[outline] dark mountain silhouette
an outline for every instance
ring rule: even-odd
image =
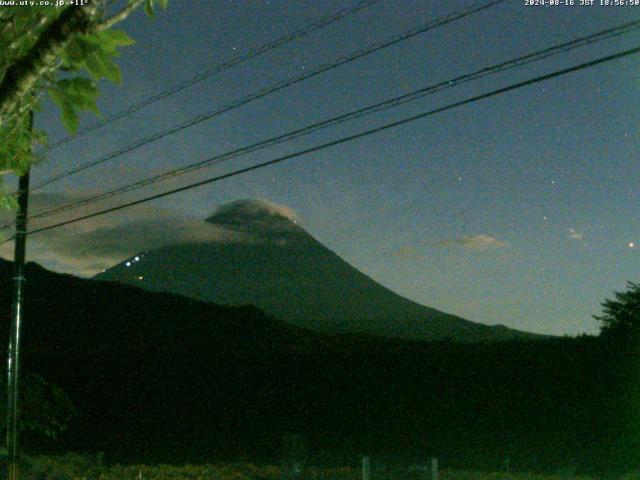
[[[31,263],[27,270],[26,300],[22,328],[23,374],[36,373],[64,389],[81,414],[54,445],[38,445],[25,436],[22,440],[25,448],[104,452],[111,462],[212,462],[222,460],[279,462],[284,433],[301,433],[308,439],[311,463],[354,464],[360,454],[412,463],[436,455],[446,467],[498,469],[507,455],[514,469],[554,470],[564,465],[610,472],[640,467],[640,432],[637,427],[637,352],[597,338],[557,338],[484,343],[422,342],[353,334],[337,336],[308,331],[276,320],[254,307],[231,307],[209,304],[172,294],[152,292],[114,282],[98,282],[50,272]],[[0,336],[8,338],[12,265],[0,260]]]
[[[252,304],[289,323],[331,333],[348,332],[427,340],[486,341],[503,340],[533,335],[499,326],[479,324],[416,303],[394,293],[352,267],[302,229],[288,213],[266,202],[243,200],[225,205],[203,223],[203,230],[216,225],[234,233],[237,240],[179,244],[139,253],[94,278],[133,284],[152,291],[166,291],[214,303],[235,305]]]

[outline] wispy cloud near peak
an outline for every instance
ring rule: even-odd
[[[490,235],[484,234],[479,234],[475,235],[465,236],[442,240],[436,244],[440,246],[460,246],[466,249],[476,251],[483,251],[493,249],[499,249],[509,247],[508,243],[501,241]]]

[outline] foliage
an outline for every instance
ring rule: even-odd
[[[59,108],[63,124],[73,135],[78,129],[80,111],[99,113],[96,102],[99,92],[96,83],[103,78],[119,84],[121,80],[120,70],[114,60],[119,54],[119,48],[132,44],[133,40],[123,31],[111,28],[143,4],[148,15],[153,15],[155,5],[166,8],[167,0],[128,0],[121,2],[102,0],[87,0],[83,6],[68,5],[57,7],[50,1],[48,6],[39,5],[4,7],[0,10],[0,80],[0,182],[3,174],[14,173],[21,176],[38,159],[32,152],[32,145],[46,143],[46,133],[32,129],[30,113],[39,109],[46,92]],[[0,193],[0,207],[15,205],[8,196]],[[119,4],[120,10],[113,11]]]
[[[26,480],[46,478],[53,480],[74,480],[98,478],[104,480],[139,479],[152,480],[281,480],[281,467],[269,465],[261,466],[248,463],[188,465],[179,466],[167,465],[121,465],[105,466],[99,458],[70,454],[61,457],[48,456],[29,457],[21,473]],[[442,480],[545,480],[590,479],[573,475],[540,475],[528,473],[512,473],[445,470],[440,472]],[[327,468],[311,467],[306,473],[306,480],[359,480],[362,475],[360,468],[347,467]],[[408,476],[405,468],[397,468],[381,477],[387,480],[405,480]]]
[[[615,300],[608,299],[602,304],[603,310],[603,315],[593,317],[601,323],[601,335],[618,337],[631,339],[636,338],[640,332],[640,284],[631,282],[627,282],[627,292],[615,292]]]
[[[110,460],[131,463],[181,463],[243,459],[263,462],[283,460],[283,435],[296,432],[308,438],[309,465],[351,463],[362,452],[399,457],[413,463],[436,454],[444,467],[479,469],[500,468],[508,455],[512,470],[557,471],[575,466],[580,472],[622,472],[640,468],[640,426],[636,426],[640,383],[635,381],[638,357],[632,350],[597,337],[565,338],[478,344],[403,342],[381,338],[330,337],[283,324],[254,308],[220,306],[165,293],[146,292],[135,287],[56,274],[28,264],[25,309],[31,319],[23,352],[30,369],[57,381],[82,413],[65,439],[65,448],[84,451],[105,451]],[[9,262],[0,262],[0,292],[10,289],[13,271]],[[0,294],[0,313],[11,311],[11,298]],[[0,325],[0,338],[8,336],[7,323]]]
[[[47,381],[39,375],[29,374],[21,381],[22,391],[20,396],[21,402],[21,414],[19,427],[22,432],[31,432],[55,439],[59,434],[68,428],[69,423],[76,414],[76,409],[61,388]],[[6,383],[4,374],[0,383],[0,391],[3,399],[6,395]],[[6,402],[0,402],[0,418],[6,418]]]
[[[21,477],[27,479],[67,480],[78,479],[96,479],[100,477],[102,472],[105,470],[101,455],[92,456],[69,453],[69,454],[57,456],[47,456],[43,455],[35,456],[27,456],[22,459]]]

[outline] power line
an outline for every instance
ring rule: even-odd
[[[345,17],[374,5],[383,0],[363,0],[354,6],[343,9],[334,14],[322,18],[300,29],[261,46],[242,55],[197,74],[188,79],[144,99],[104,119],[86,127],[74,136],[68,135],[46,146],[38,153],[44,153],[84,136],[100,128],[132,114],[152,104],[169,97],[202,81],[240,64],[285,45],[304,36],[308,35]]]
[[[431,30],[487,9],[507,0],[492,0],[487,3],[451,13],[441,19],[430,22],[424,26],[412,29],[405,33],[342,57],[332,63],[325,64],[304,74],[286,80],[234,101],[213,111],[199,115],[177,126],[172,127],[161,132],[151,135],[97,159],[86,163],[55,176],[35,186],[31,190],[36,190],[50,184],[128,153],[146,145],[242,106],[276,92],[321,74],[419,35]]]
[[[531,53],[445,81],[372,105],[291,131],[259,142],[223,153],[208,159],[153,176],[116,189],[40,212],[29,217],[30,220],[47,217],[58,213],[71,210],[148,186],[181,175],[207,167],[309,134],[313,132],[407,103],[441,91],[450,88],[491,75],[542,60],[555,55],[640,29],[640,20],[636,20],[538,51]],[[1,230],[13,224],[7,224],[0,227]]]
[[[421,119],[481,100],[499,95],[516,89],[597,65],[634,54],[640,53],[640,47],[631,49],[547,74],[517,83],[460,101],[426,112],[412,116],[371,129],[303,150],[254,165],[174,189],[89,214],[30,231],[28,235],[35,234],[88,219],[178,193],[269,166],[294,158],[317,152],[331,147],[362,138]]]

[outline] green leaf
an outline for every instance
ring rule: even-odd
[[[135,42],[125,31],[121,30],[115,30],[107,30],[99,33],[99,38],[104,41],[106,41],[115,46],[128,46],[134,44]]]
[[[53,101],[60,107],[65,100],[65,97],[64,92],[58,89],[49,89],[49,94]]]
[[[168,0],[158,0],[158,4],[159,4],[162,10],[166,10],[168,5]]]
[[[79,124],[79,117],[73,106],[70,102],[63,102],[61,106],[62,120],[64,125],[71,134],[76,134]]]
[[[84,66],[87,58],[94,52],[100,49],[100,41],[93,35],[75,35],[72,39],[61,53],[61,57],[63,61],[62,68],[69,71],[76,71]]]
[[[76,109],[89,110],[99,115],[99,111],[97,107],[96,102],[99,92],[93,81],[89,79],[81,77],[61,80],[56,83],[58,87],[58,95],[64,96],[66,101],[71,102]]]
[[[71,62],[80,62],[93,52],[99,50],[101,46],[99,40],[93,35],[77,35],[66,45],[64,52]]]
[[[82,69],[82,64],[76,64],[69,61],[62,54],[62,59],[63,61],[60,67],[60,70],[66,72],[74,72],[80,70],[81,67]]]
[[[62,89],[50,89],[49,93],[53,101],[57,104],[61,111],[61,117],[64,125],[70,133],[75,134],[79,125],[79,118],[73,103],[66,91]]]
[[[145,0],[144,9],[145,13],[150,17],[152,17],[154,16],[154,12],[153,1],[151,0]]]
[[[14,137],[14,140],[16,148],[19,152],[24,152],[29,150],[31,146],[31,135],[29,130],[25,128],[21,128]]]
[[[117,84],[121,84],[121,75],[119,67],[113,61],[108,53],[102,50],[95,51],[85,61],[85,65],[94,78],[98,80],[104,77]]]
[[[97,55],[93,54],[87,57],[84,61],[84,63],[87,69],[96,80],[102,79],[105,75],[102,63],[98,60]]]
[[[85,57],[87,53],[83,47],[82,43],[77,36],[70,41],[68,43],[64,50],[65,58],[68,61],[73,64],[74,63],[80,61]]]
[[[117,46],[111,36],[104,32],[99,32],[95,34],[95,37],[98,42],[99,46],[99,50],[103,51],[111,55],[117,55]]]
[[[104,75],[107,79],[117,84],[121,84],[121,74],[120,69],[117,64],[113,62],[113,61],[109,55],[103,51],[99,51],[95,53],[98,60],[101,64]]]
[[[17,198],[13,195],[8,194],[0,191],[0,209],[17,210],[18,206]],[[0,237],[3,241],[7,239],[3,237]]]
[[[0,171],[11,169],[11,163],[10,161],[12,157],[10,151],[6,142],[2,142],[0,145]]]
[[[99,92],[95,84],[91,79],[80,77],[61,80],[57,82],[58,87],[67,93],[68,95],[82,99],[89,100],[95,100],[99,94]]]

